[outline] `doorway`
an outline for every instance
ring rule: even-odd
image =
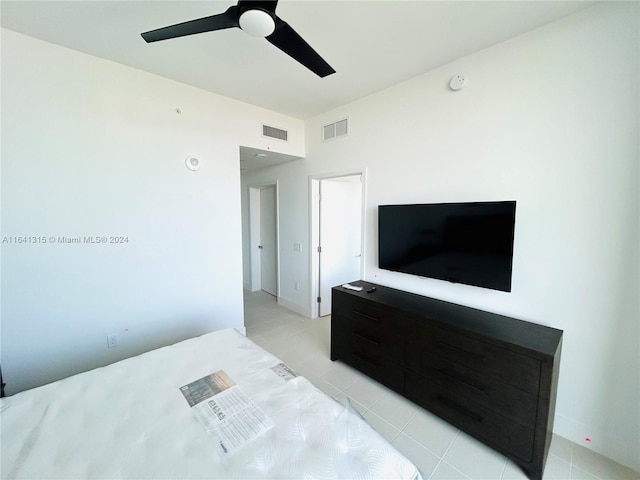
[[[250,248],[251,270],[251,291],[255,292],[260,290],[264,291],[277,298],[278,294],[279,264],[278,252],[279,248],[278,225],[278,188],[277,183],[249,187],[250,207]]]
[[[364,194],[364,176],[362,172],[324,178],[312,179],[312,238],[315,245],[312,263],[312,291],[316,293],[315,306],[310,309],[318,316],[325,316],[331,314],[331,288],[344,283],[360,279],[363,271],[363,216]]]
[[[261,289],[277,298],[277,239],[276,190],[275,185],[260,188],[260,243],[258,247],[260,258],[261,280]]]

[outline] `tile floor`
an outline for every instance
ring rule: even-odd
[[[508,459],[416,405],[339,361],[333,362],[329,359],[330,345],[330,317],[311,320],[278,305],[274,297],[263,292],[245,292],[245,324],[249,338],[284,361],[293,370],[306,377],[320,389],[334,398],[348,397],[370,425],[420,468],[426,478],[433,480],[513,480],[526,479],[524,473]],[[543,479],[554,480],[640,480],[640,474],[554,434]]]

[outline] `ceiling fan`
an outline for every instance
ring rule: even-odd
[[[275,12],[277,1],[253,1],[239,0],[237,4],[228,8],[224,13],[185,22],[142,33],[143,39],[148,43],[195,34],[236,27],[253,36],[266,38],[269,42],[321,77],[335,73],[334,69],[287,23],[278,17]]]

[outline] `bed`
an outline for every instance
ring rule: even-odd
[[[305,377],[298,376],[277,358],[234,330],[222,330],[191,339],[2,399],[1,404],[1,478],[75,479],[160,479],[341,478],[422,479],[418,469],[369,426],[347,402],[336,401],[317,389]]]

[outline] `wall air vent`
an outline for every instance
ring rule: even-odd
[[[284,141],[288,141],[288,131],[274,127],[262,124],[262,136],[272,138]]]
[[[347,118],[322,126],[322,142],[326,141],[331,140],[348,135],[349,131],[348,119]]]

